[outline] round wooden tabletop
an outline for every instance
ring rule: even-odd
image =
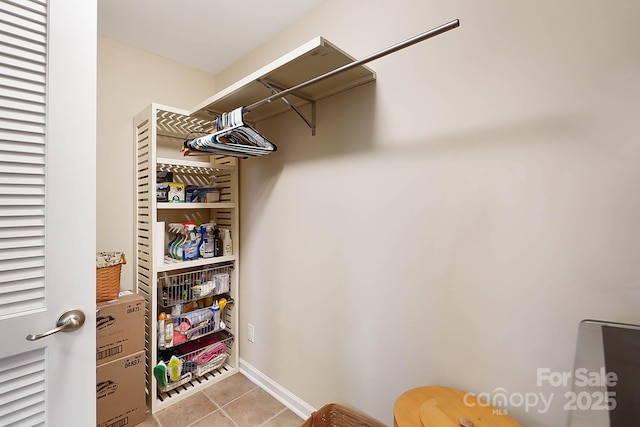
[[[475,396],[456,389],[439,386],[427,386],[410,390],[402,394],[396,401],[394,407],[394,422],[396,427],[523,427],[499,409],[479,400]]]

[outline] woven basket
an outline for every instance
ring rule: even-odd
[[[97,264],[96,271],[96,302],[102,302],[112,300],[117,298],[120,290],[120,284],[121,268],[123,264],[126,264],[126,259],[123,253],[117,252],[101,252],[96,254],[96,260]]]
[[[318,410],[312,413],[311,417],[306,420],[300,427],[387,427],[386,425],[372,418],[361,412],[335,403],[331,403],[324,406]]]

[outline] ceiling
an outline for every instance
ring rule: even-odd
[[[319,5],[323,0],[169,0],[98,0],[98,34],[108,38],[176,61],[216,75],[273,36]]]

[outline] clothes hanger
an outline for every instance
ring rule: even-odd
[[[280,91],[248,106],[239,107],[228,113],[224,113],[214,121],[217,131],[188,141],[189,134],[185,139],[182,150],[185,155],[200,154],[200,155],[217,154],[243,158],[258,156],[275,152],[278,147],[254,129],[243,122],[243,114],[291,94],[303,88],[338,74],[400,50],[458,27],[460,23],[457,19],[427,31],[390,47],[306,81],[288,89]]]

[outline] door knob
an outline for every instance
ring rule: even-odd
[[[85,323],[85,314],[80,310],[71,310],[62,314],[56,322],[56,328],[41,334],[31,334],[26,336],[26,339],[30,341],[34,341],[59,332],[71,332],[80,328]]]

